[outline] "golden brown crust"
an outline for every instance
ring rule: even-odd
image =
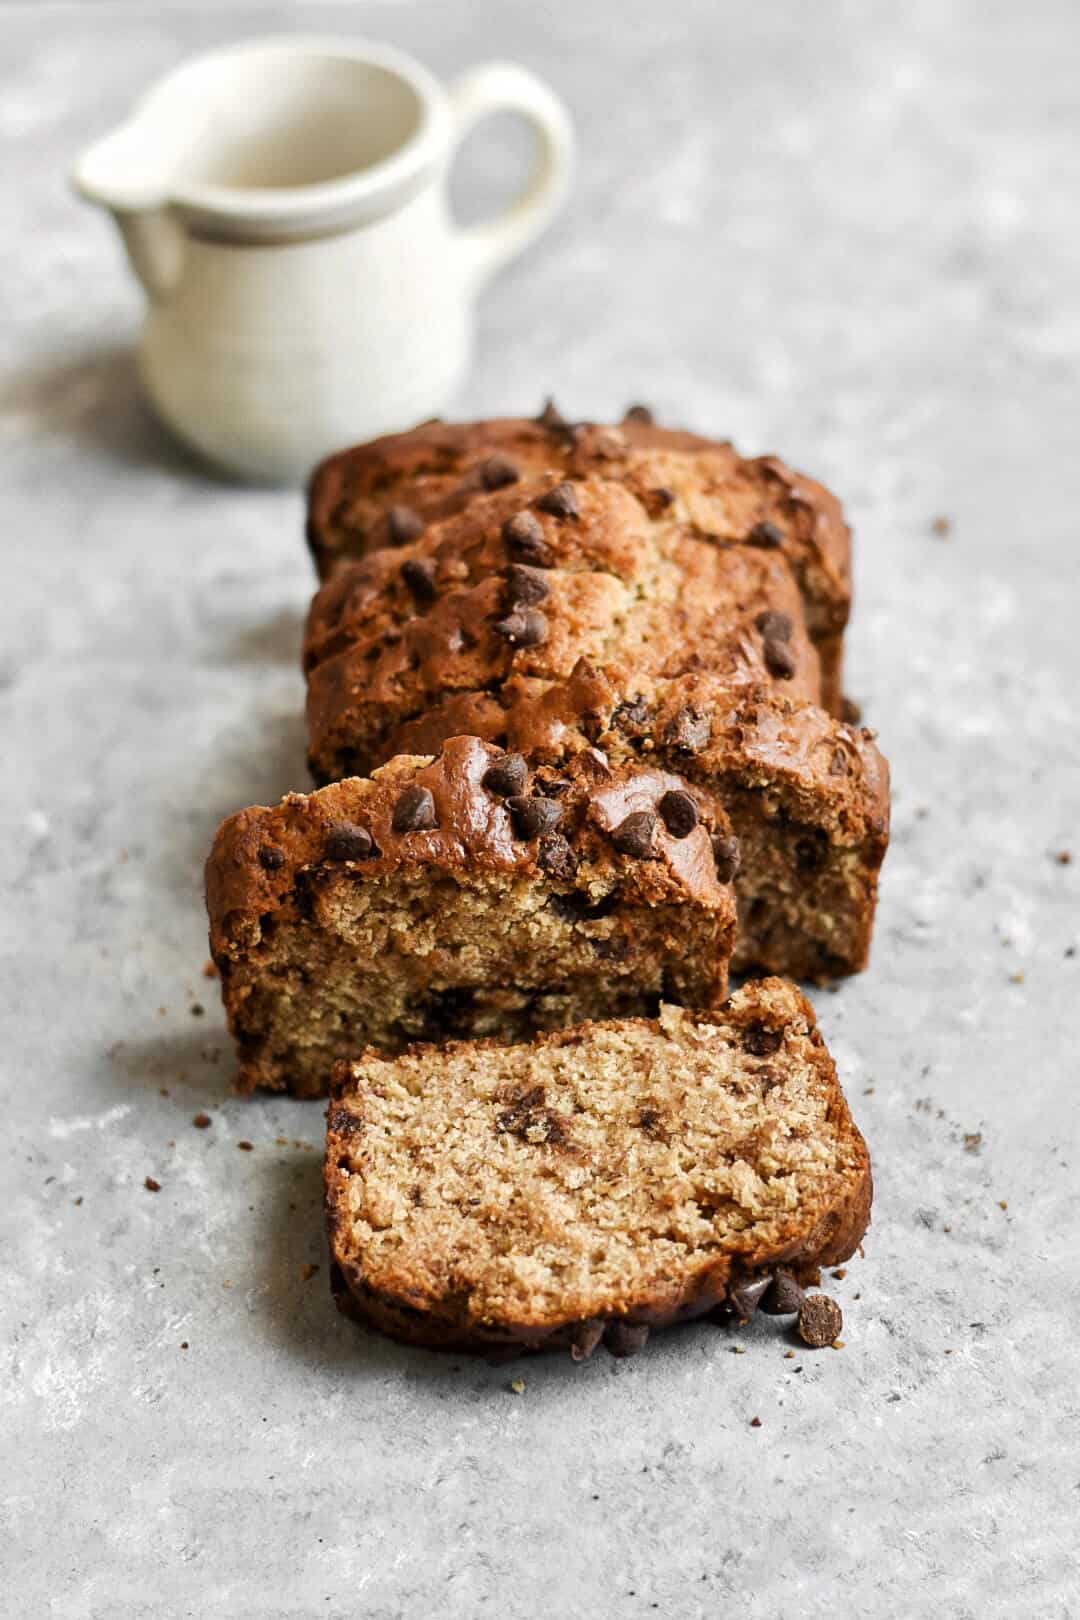
[[[432,423],[333,455],[316,470],[310,485],[307,532],[320,577],[326,580],[345,561],[397,543],[418,524],[431,525],[462,514],[491,488],[513,491],[513,483],[499,483],[511,469],[522,483],[539,478],[600,482],[626,491],[655,521],[679,522],[702,543],[723,547],[774,547],[798,583],[809,632],[819,654],[824,703],[839,713],[843,629],[850,610],[850,535],[837,500],[822,485],[791,470],[776,457],[740,458],[731,445],[629,419],[617,427],[506,419],[470,424]]]
[[[777,1267],[804,1282],[815,1281],[821,1267],[845,1261],[859,1245],[869,1221],[873,1187],[869,1155],[849,1113],[810,1006],[794,986],[776,979],[745,985],[718,1013],[678,1014],[670,1025],[663,1019],[633,1023],[680,1038],[694,1025],[725,1026],[737,1040],[780,1032],[783,1044],[767,1061],[773,1070],[798,1062],[809,1067],[822,1108],[822,1133],[840,1170],[816,1203],[800,1205],[771,1242],[733,1239],[660,1288],[654,1280],[645,1292],[624,1291],[618,1312],[609,1311],[598,1293],[595,1311],[582,1312],[580,1290],[571,1315],[545,1295],[536,1307],[478,1311],[475,1294],[455,1280],[455,1266],[428,1255],[424,1274],[444,1280],[418,1289],[415,1270],[403,1270],[399,1284],[382,1268],[375,1286],[365,1276],[364,1255],[354,1248],[349,1182],[365,1165],[365,1091],[392,1071],[373,1054],[338,1066],[328,1118],[326,1166],[326,1210],[333,1262],[332,1286],[342,1310],[406,1343],[489,1355],[569,1348],[578,1360],[603,1340],[618,1354],[627,1327],[648,1330],[714,1312],[723,1320],[752,1311]],[[426,1072],[433,1080],[461,1055],[478,1075],[487,1062],[498,1063],[498,1043],[482,1041],[413,1049],[408,1070],[420,1085]],[[538,1055],[589,1044],[591,1025],[584,1025],[536,1038],[529,1051]]]

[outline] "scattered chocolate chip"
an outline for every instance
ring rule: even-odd
[[[190,1010],[190,1015],[197,1017],[201,1017],[205,1015],[205,1007],[200,1003],[196,1002],[191,1005]]]
[[[409,833],[432,829],[438,825],[434,798],[430,790],[417,784],[413,784],[402,791],[395,805],[392,820],[392,830],[396,833]]]
[[[426,526],[424,520],[412,509],[403,505],[393,505],[387,515],[387,527],[390,541],[393,546],[399,546],[409,543],[420,535]]]
[[[642,696],[638,695],[634,699],[621,701],[612,712],[611,725],[626,735],[638,735],[648,727],[651,717],[651,709]]]
[[[521,795],[512,795],[506,800],[513,822],[515,831],[519,837],[528,840],[553,830],[562,816],[564,807],[559,801],[542,797],[533,797]]]
[[[739,870],[740,864],[740,851],[738,841],[734,836],[716,833],[712,836],[712,846],[715,860],[717,880],[721,883],[732,883]]]
[[[496,622],[494,626],[495,631],[513,646],[527,648],[543,644],[547,639],[549,631],[548,621],[543,612],[535,608],[524,608],[512,612],[506,617]]]
[[[654,847],[654,836],[658,818],[652,811],[637,811],[628,815],[611,833],[612,842],[619,851],[628,856],[645,859],[656,857],[657,853]]]
[[[654,424],[655,420],[653,412],[647,405],[636,403],[628,407],[622,419],[626,422],[635,422],[650,426]]]
[[[687,753],[697,753],[707,745],[711,735],[711,722],[708,716],[704,716],[690,706],[683,706],[664,728],[663,740],[667,745]]]
[[[402,580],[418,603],[430,603],[435,599],[437,592],[435,581],[436,564],[432,559],[412,558],[403,563],[400,571]]]
[[[779,1050],[783,1040],[783,1030],[770,1028],[760,1023],[753,1023],[745,1028],[742,1035],[742,1043],[745,1051],[751,1055],[761,1057],[773,1055]]]
[[[798,1312],[805,1297],[804,1291],[792,1272],[785,1268],[778,1268],[773,1277],[771,1285],[761,1301],[761,1307],[767,1315],[792,1315]]]
[[[153,1177],[147,1175],[144,1179],[144,1187],[148,1190],[155,1193],[161,1190],[161,1184]]]
[[[536,508],[561,520],[577,520],[580,516],[580,509],[575,488],[571,482],[563,481],[556,485],[535,501]]]
[[[821,1348],[831,1345],[842,1331],[843,1321],[841,1309],[833,1299],[823,1294],[806,1296],[799,1310],[798,1321],[798,1333],[803,1342],[813,1348]]]
[[[552,398],[548,397],[545,402],[543,409],[536,419],[537,424],[550,431],[562,432],[569,428],[571,424],[558,408]]]
[[[212,1122],[211,1116],[203,1112],[195,1114],[192,1122],[195,1127],[199,1129],[205,1129],[211,1126]]]
[[[658,811],[669,834],[676,839],[684,839],[698,826],[699,816],[696,802],[690,793],[683,790],[669,790],[661,798],[658,804]]]
[[[267,871],[279,870],[286,862],[286,855],[280,848],[270,845],[261,847],[258,853],[259,864]]]
[[[614,1358],[623,1359],[637,1354],[644,1348],[649,1336],[649,1327],[644,1324],[634,1324],[623,1321],[612,1321],[607,1324],[603,1333],[604,1346]]]
[[[790,641],[794,627],[792,619],[787,614],[772,610],[766,610],[759,613],[754,620],[755,626],[764,637],[783,642]]]
[[[324,857],[332,861],[361,861],[370,858],[375,851],[373,840],[367,830],[354,823],[346,821],[337,824],[330,829],[324,844]]]
[[[244,1139],[238,1141],[236,1145],[239,1150],[247,1152],[253,1151],[253,1143],[248,1140]]]
[[[754,1428],[758,1428],[762,1427],[762,1421],[759,1416],[755,1416],[750,1422],[750,1426]]]
[[[542,525],[532,512],[523,511],[505,520],[501,532],[502,538],[511,555],[522,562],[541,567],[550,567],[553,560],[553,553],[547,542]]]
[[[763,644],[763,655],[767,669],[775,678],[785,680],[790,679],[794,676],[797,666],[795,655],[786,642],[767,636]]]
[[[783,546],[783,533],[776,525],[770,522],[765,521],[758,523],[751,529],[746,537],[746,544],[761,549],[777,549]]]
[[[496,454],[487,458],[479,468],[481,482],[486,490],[496,490],[519,481],[521,474],[518,465],[504,455]]]
[[[571,1331],[569,1350],[572,1359],[576,1362],[586,1361],[591,1357],[604,1335],[604,1323],[596,1320],[587,1320],[576,1324]]]
[[[731,1288],[729,1295],[730,1304],[734,1314],[740,1319],[746,1321],[753,1317],[761,1301],[771,1286],[772,1280],[771,1276],[767,1274],[759,1277],[742,1279]]]
[[[481,785],[494,795],[505,798],[523,793],[527,785],[529,772],[526,760],[520,755],[507,754],[490,766],[481,779]]]
[[[539,841],[537,856],[538,865],[550,876],[559,881],[571,881],[577,872],[577,860],[569,844],[564,836],[556,832],[542,835]]]
[[[541,572],[522,564],[516,563],[511,565],[506,574],[506,601],[511,608],[534,606],[547,598],[550,593],[550,585]]]

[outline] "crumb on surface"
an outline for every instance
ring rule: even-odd
[[[236,1145],[239,1150],[248,1152],[253,1151],[253,1143],[249,1140],[243,1139],[238,1141]]]
[[[161,1185],[156,1179],[148,1175],[144,1179],[144,1187],[148,1190],[155,1193],[161,1190]]]
[[[940,538],[944,538],[950,535],[952,531],[952,520],[947,516],[942,514],[935,517],[931,523],[931,532],[936,536]]]
[[[200,1002],[192,1002],[190,1009],[191,1016],[200,1017],[205,1014],[205,1007]]]
[[[1064,866],[1071,864],[1072,860],[1072,852],[1066,849],[1057,852],[1054,858],[1057,864]]]
[[[212,1120],[210,1116],[204,1112],[199,1112],[193,1118],[192,1122],[195,1127],[199,1129],[205,1129],[211,1126]]]
[[[517,1395],[521,1395],[525,1392],[526,1386],[524,1379],[518,1378],[511,1381],[509,1387],[512,1392]]]
[[[208,958],[205,962],[202,969],[202,973],[204,977],[211,980],[217,979],[219,975],[217,967],[213,960]]]
[[[1018,985],[1025,983],[1025,973],[1021,970],[1013,973],[1009,975],[1009,982]]]
[[[972,1154],[977,1154],[981,1151],[982,1143],[982,1132],[969,1132],[963,1134],[963,1143],[965,1151]]]
[[[759,1428],[763,1426],[760,1416],[756,1416],[750,1420],[750,1427],[755,1428]]]

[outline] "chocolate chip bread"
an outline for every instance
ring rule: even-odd
[[[617,510],[640,513],[641,521],[715,549],[775,552],[801,593],[806,626],[820,664],[820,699],[831,712],[840,713],[843,633],[850,609],[850,537],[838,501],[824,488],[773,457],[741,458],[730,444],[657,427],[643,408],[632,410],[618,428],[568,422],[550,405],[537,420],[514,419],[455,425],[433,422],[329,457],[316,471],[309,491],[308,538],[321,579],[328,578],[343,561],[413,541],[428,526],[465,512],[478,497],[544,480],[623,492],[629,499]]]
[[[437,758],[397,757],[368,779],[346,779],[307,796],[292,793],[274,808],[250,808],[224,822],[205,870],[211,947],[240,1060],[239,1089],[284,1089],[307,1096],[325,1093],[334,1059],[367,1046],[393,1053],[412,1040],[477,1035],[516,1039],[587,1017],[613,1017],[654,1011],[662,996],[707,1009],[723,1000],[736,922],[730,877],[733,843],[724,813],[709,796],[661,768],[609,764],[599,751],[583,750],[562,768],[531,769],[524,759],[469,736],[448,740]]]
[[[888,816],[887,770],[870,734],[831,718],[822,705],[821,641],[815,641],[804,616],[806,601],[782,547],[718,543],[678,508],[649,506],[641,491],[587,457],[571,479],[563,467],[535,471],[521,449],[549,433],[532,424],[509,424],[517,460],[464,495],[443,489],[447,475],[422,468],[413,435],[349,455],[338,470],[407,455],[426,511],[449,507],[406,540],[339,566],[312,604],[305,641],[311,765],[317,781],[368,771],[393,753],[434,751],[448,736],[469,732],[538,760],[555,760],[598,745],[615,761],[650,759],[722,798],[741,846],[737,966],[810,978],[856,971],[866,963]],[[367,534],[388,538],[369,517]]]
[[[710,1313],[725,1321],[750,1315],[758,1303],[780,1311],[798,1309],[799,1284],[854,1253],[868,1223],[872,1189],[868,1152],[850,1116],[809,1005],[793,986],[770,979],[746,986],[712,1014],[663,1007],[659,1019],[586,1024],[505,1048],[486,1042],[417,1047],[397,1059],[369,1054],[337,1067],[328,1119],[325,1195],[336,1293],[343,1308],[396,1338],[419,1345],[491,1354],[566,1348],[580,1361],[602,1342],[616,1356],[639,1350],[652,1328]]]

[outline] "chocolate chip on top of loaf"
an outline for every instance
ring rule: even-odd
[[[847,1109],[810,1006],[793,985],[768,980],[744,986],[722,1009],[696,1013],[664,1006],[658,1020],[622,1020],[567,1029],[515,1046],[460,1041],[386,1058],[370,1052],[338,1066],[328,1120],[325,1181],[334,1288],[342,1308],[398,1339],[437,1348],[501,1355],[562,1348],[581,1361],[602,1345],[617,1357],[637,1352],[655,1328],[707,1314],[722,1322],[743,1320],[757,1309],[790,1314],[804,1306],[801,1284],[853,1254],[868,1224],[872,1187],[868,1153]]]
[[[535,420],[511,419],[455,425],[435,422],[333,455],[316,470],[310,485],[307,532],[320,577],[326,579],[346,561],[417,538],[418,526],[430,526],[462,512],[482,493],[548,481],[540,500],[560,499],[550,493],[563,487],[579,498],[582,480],[623,487],[650,521],[681,529],[708,546],[775,552],[789,568],[802,598],[805,622],[820,661],[823,702],[831,712],[840,713],[842,640],[850,606],[850,537],[839,503],[822,485],[791,470],[776,457],[743,458],[729,444],[659,427],[640,408],[617,427],[569,422],[551,408]],[[484,471],[494,463],[501,469],[497,481]]]
[[[559,765],[536,767],[522,756],[470,736],[448,739],[437,758],[397,757],[367,779],[345,779],[310,795],[289,794],[277,807],[247,809],[223,823],[206,872],[211,949],[240,1057],[240,1089],[263,1086],[308,1095],[324,1092],[334,1058],[368,1045],[392,1052],[414,1039],[476,1034],[514,1039],[580,1019],[650,1011],[662,996],[704,1008],[723,1000],[735,926],[734,898],[713,845],[733,838],[727,818],[712,796],[669,771],[631,762],[615,764],[591,747]]]

